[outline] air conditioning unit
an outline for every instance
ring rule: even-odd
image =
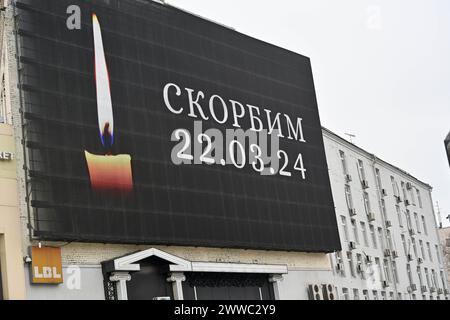
[[[417,260],[418,264],[422,264],[423,262],[423,260],[420,256]]]
[[[384,196],[382,197],[387,196],[387,192],[386,189],[382,188],[384,189],[381,189],[381,195]]]
[[[335,287],[331,284],[323,284],[322,287],[323,296],[323,300],[337,300],[337,295],[335,289]]]
[[[391,254],[393,258],[398,258],[399,256],[397,251],[396,250],[392,250]]]
[[[421,291],[422,293],[427,292],[427,287],[424,285],[421,286]]]
[[[413,259],[413,258],[412,254],[407,254],[407,259],[408,261],[412,261]]]
[[[385,224],[386,222],[386,228],[388,228],[392,227],[392,222],[390,220],[386,220]]]
[[[412,184],[409,182],[406,183],[406,187],[408,190],[412,189]]]
[[[369,212],[367,216],[369,222],[371,222],[375,220],[375,216],[373,212]]]
[[[343,263],[337,263],[336,266],[336,270],[340,272],[342,272],[344,270],[344,266]]]
[[[350,241],[349,243],[349,247],[351,250],[356,249],[356,243],[354,241]]]
[[[432,293],[436,291],[436,288],[434,287],[430,287],[430,293]]]
[[[389,249],[385,249],[384,252],[384,256],[387,257],[391,256],[391,250]]]
[[[443,294],[443,289],[442,288],[438,288],[437,293],[439,294]]]
[[[367,255],[366,257],[366,261],[367,263],[371,263],[373,260],[373,258],[372,257]]]
[[[389,287],[389,284],[387,280],[383,280],[382,283],[383,288],[385,288]]]
[[[404,202],[405,206],[409,206],[410,205],[410,201],[407,199],[405,199]]]
[[[409,233],[411,236],[415,235],[415,230],[413,228],[409,228]]]
[[[368,181],[364,179],[362,181],[361,179],[361,183],[364,190],[365,189],[369,188]]]
[[[345,176],[346,182],[351,182],[352,180],[352,176],[350,174],[346,174]]]
[[[323,291],[320,284],[311,284],[309,285],[308,286],[308,292],[309,300],[324,300],[323,295]]]
[[[413,292],[417,290],[417,288],[416,284],[411,284],[408,289],[410,289],[407,291]]]
[[[397,202],[398,203],[402,202],[401,196],[394,196]]]
[[[350,209],[349,210],[349,214],[350,216],[354,216],[358,213],[356,213],[356,209],[352,208]]]

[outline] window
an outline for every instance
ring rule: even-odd
[[[399,278],[397,266],[395,261],[392,261],[392,266],[394,281],[397,283],[399,283]]]
[[[369,295],[368,290],[363,290],[363,296],[364,300],[369,300]]]
[[[356,221],[353,219],[352,218],[351,222],[354,235],[354,239],[357,245],[358,243],[359,245],[359,239],[357,227]]]
[[[388,220],[386,209],[385,200],[383,199],[381,199],[380,203],[381,205],[382,213],[385,220]]]
[[[387,300],[386,296],[386,292],[384,291],[382,291],[381,294],[382,300]]]
[[[408,198],[407,199],[407,194],[405,184],[402,180],[401,182],[401,186],[403,194],[403,198],[405,202]]]
[[[347,257],[349,265],[350,271],[352,277],[356,277],[355,270],[354,262],[353,260],[353,256],[351,252],[347,252]]]
[[[439,263],[442,264],[441,257],[439,249],[439,246],[437,245],[435,245],[435,249],[437,258]],[[431,261],[433,260],[431,259],[430,259]]]
[[[421,251],[421,255],[423,260],[426,260],[425,256],[425,252],[423,244],[423,241],[421,240],[419,240],[419,244]]]
[[[335,252],[335,258],[337,263],[341,263],[342,267],[341,273],[343,277],[344,275],[345,277],[345,264],[343,262],[342,255],[342,251],[339,251]]]
[[[378,168],[376,168],[375,171],[376,178],[378,190],[379,188],[380,192],[383,188],[381,180],[381,177],[380,172]]]
[[[358,168],[361,181],[362,180],[366,180],[365,170],[364,169],[364,165],[362,160],[358,159]]]
[[[447,284],[445,280],[444,271],[441,270],[440,272],[442,284],[442,287],[443,289],[447,289]]]
[[[417,300],[417,298],[416,294],[412,294],[412,300]]]
[[[403,298],[402,299],[402,295],[399,291],[398,294],[398,300],[402,300]]]
[[[412,243],[415,256],[416,260],[418,258],[418,254],[417,249],[416,242],[414,238],[411,238],[411,241]]]
[[[392,238],[390,230],[386,230],[386,236],[387,240],[388,248],[392,250],[395,250],[395,245]]]
[[[432,286],[431,283],[428,270],[427,268],[424,268],[425,275],[428,287],[430,288]]]
[[[411,271],[411,267],[410,264],[408,264],[406,265],[407,269],[407,273],[410,286],[411,285],[413,284],[413,280]]]
[[[344,234],[344,237],[345,241],[349,241],[348,230],[347,225],[346,218],[345,216],[341,216],[341,223]]]
[[[363,196],[364,204],[366,215],[369,215],[371,210],[370,206],[369,197],[368,193],[367,192],[363,192]]]
[[[420,192],[417,188],[416,191],[416,193],[418,201],[419,207],[421,208],[423,207],[421,197]]]
[[[446,239],[446,247],[449,247],[450,249],[450,238]]]
[[[393,176],[389,177],[391,178],[391,183],[393,191],[394,196],[398,197],[400,195],[399,192],[397,182],[396,182],[394,177]]]
[[[342,291],[342,295],[343,293],[344,300],[349,300],[349,293],[347,288],[343,288]]]
[[[372,292],[373,298],[373,300],[378,300],[378,294],[377,290],[373,290]]]
[[[447,285],[444,273],[443,271],[440,271],[440,275],[442,283],[442,288],[445,289],[447,288]]]
[[[383,235],[382,228],[379,227],[378,230],[378,236],[380,245],[382,250],[384,251],[386,248]]]
[[[353,289],[354,300],[359,300],[359,290],[357,289]]]
[[[346,198],[347,206],[349,210],[353,209],[353,202],[351,192],[350,186],[347,183],[345,186],[345,194]]]
[[[431,247],[429,242],[427,242],[426,245],[427,245],[427,249],[430,260],[431,261],[433,261],[432,253],[431,251]]]
[[[421,233],[420,222],[419,224],[418,214],[415,212],[413,213],[417,231],[419,233]]]
[[[420,266],[417,267],[417,272],[419,280],[419,283],[421,287],[424,285],[423,282],[422,274]]]
[[[379,280],[383,280],[381,279],[383,272],[380,260],[377,256],[375,259],[375,266],[377,271],[380,278]]]
[[[390,292],[389,295],[390,300],[394,300],[394,293],[392,292]]]
[[[372,240],[373,248],[377,249],[377,242],[376,237],[375,230],[373,225],[370,225],[369,227],[371,235]]]
[[[438,283],[435,270],[433,269],[431,270],[432,274],[432,283],[433,287],[437,289],[439,287],[438,284]]]
[[[361,231],[363,236],[364,246],[368,247],[369,246],[368,242],[368,238],[367,233],[366,226],[364,222],[360,222]]]
[[[411,198],[411,203],[415,206],[416,204],[414,190],[416,188],[411,187],[409,190],[410,200]]]
[[[344,175],[348,174],[347,166],[346,161],[346,157],[344,151],[340,150],[339,149],[340,158],[342,166],[343,173]]]
[[[406,216],[407,224],[409,230],[413,230],[413,228],[411,220],[411,216],[409,211],[407,208],[406,212]]]
[[[408,253],[408,250],[407,249],[405,236],[402,234],[401,233],[401,238],[404,250],[405,255],[409,254]]]
[[[401,227],[403,227],[403,223],[402,214],[400,208],[400,206],[398,205],[396,205],[396,209],[399,225]]]
[[[425,218],[423,215],[421,216],[423,228],[425,235],[428,235],[426,224]]]
[[[362,255],[358,253],[357,255],[356,253],[357,267],[358,265],[361,269],[363,265]],[[360,275],[363,280],[364,278],[364,273],[362,272],[361,271]]]
[[[391,282],[391,278],[390,275],[388,263],[387,259],[383,259],[383,269],[385,277],[385,279],[389,282]]]

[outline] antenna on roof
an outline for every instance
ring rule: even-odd
[[[356,135],[349,133],[345,133],[345,135],[347,135],[349,137],[350,143],[353,143],[353,138],[357,137],[356,136]]]

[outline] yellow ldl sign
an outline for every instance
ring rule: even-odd
[[[63,283],[62,269],[61,250],[60,248],[48,247],[32,247],[32,283],[53,284]]]

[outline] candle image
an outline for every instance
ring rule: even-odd
[[[95,60],[95,71],[96,93],[98,121],[100,140],[105,150],[110,150],[104,155],[94,155],[85,150],[85,156],[88,168],[90,178],[91,186],[95,191],[112,191],[129,192],[133,189],[133,184],[131,162],[131,156],[127,154],[112,155],[110,151],[114,142],[114,124],[112,102],[110,88],[110,82],[104,50],[100,24],[97,16],[92,14]]]

